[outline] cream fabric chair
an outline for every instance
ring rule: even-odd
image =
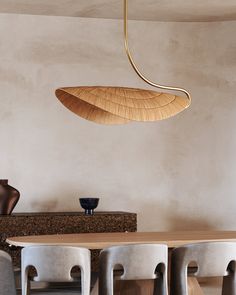
[[[167,272],[168,250],[167,245],[147,244],[134,244],[136,245],[116,246],[105,249],[101,252],[99,260],[99,295],[113,295],[113,285],[114,271],[119,267],[123,268],[123,273],[119,275],[116,275],[116,279],[123,280],[144,280],[155,279],[154,293],[160,295],[167,295]]]
[[[224,277],[223,280],[222,295],[236,295],[236,256],[236,243],[228,242],[209,242],[205,243],[199,243],[186,245],[173,250],[171,264],[171,282],[170,295],[188,295],[187,276],[201,277]],[[196,263],[197,267],[193,268],[192,271],[188,272],[188,267],[191,262]]]
[[[5,252],[0,250],[0,295],[16,295],[16,291],[15,282],[12,264],[12,260],[10,256]]]
[[[78,266],[81,271],[81,289],[82,287],[81,295],[90,295],[90,281],[91,273],[90,256],[90,252],[88,249],[76,247],[66,246],[30,246],[22,249],[22,260],[21,264],[22,274],[22,295],[29,294],[29,286],[30,284],[28,271],[30,266],[32,266],[36,269],[37,273],[37,277],[34,277],[34,281],[39,282],[72,282],[76,279],[71,276],[71,271],[73,267]]]

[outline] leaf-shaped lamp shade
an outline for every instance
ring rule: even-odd
[[[87,86],[82,86],[80,87],[70,87],[60,88],[56,90],[56,95],[63,105],[73,112],[81,117],[94,122],[102,124],[123,124],[132,121],[155,121],[165,119],[175,115],[187,108],[190,104],[190,101],[187,97],[177,96],[173,94],[163,93],[150,90],[139,89],[135,88],[119,87]]]

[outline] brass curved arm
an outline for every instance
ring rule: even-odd
[[[133,59],[129,48],[128,41],[128,0],[124,0],[124,40],[126,53],[131,64],[133,68],[140,78],[150,85],[158,88],[163,89],[178,91],[185,93],[189,100],[191,101],[191,97],[190,93],[186,90],[182,88],[176,87],[166,86],[157,84],[151,81],[144,76],[140,71],[136,65]]]

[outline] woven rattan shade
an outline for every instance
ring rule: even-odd
[[[84,86],[82,87],[69,87],[57,89],[56,94],[57,98],[70,110],[80,116],[88,120],[103,124],[123,124],[132,121],[155,121],[168,118],[177,114],[186,108],[190,105],[190,100],[186,97],[178,96],[149,90],[121,87]]]

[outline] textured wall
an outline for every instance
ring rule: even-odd
[[[219,0],[187,0],[144,0],[129,0],[129,18],[136,20],[169,21],[205,21],[236,20],[236,5],[235,0],[229,0],[225,1]],[[95,18],[122,19],[123,17],[123,1],[117,0],[91,0],[87,1],[69,0],[59,0],[55,1],[41,0],[20,0],[16,1],[10,0],[0,0],[0,13],[14,13],[39,15],[64,16]]]
[[[101,198],[99,210],[126,210],[139,212],[139,230],[153,230],[225,228],[235,229],[236,187],[235,183],[236,173],[236,135],[234,129],[236,122],[236,101],[235,97],[236,83],[236,40],[234,36],[236,28],[236,22],[214,23],[172,23],[132,22],[130,29],[132,33],[131,44],[140,67],[155,81],[186,87],[192,92],[193,102],[190,109],[171,119],[155,123],[134,123],[122,126],[101,126],[81,119],[63,107],[54,96],[54,89],[59,86],[88,85],[116,85],[149,87],[138,79],[131,69],[124,54],[122,40],[122,22],[113,20],[79,19],[75,18],[8,15],[2,14],[0,18],[0,160],[0,178],[9,178],[11,183],[21,191],[22,196],[16,211],[54,211],[79,210],[78,196],[97,196]]]

